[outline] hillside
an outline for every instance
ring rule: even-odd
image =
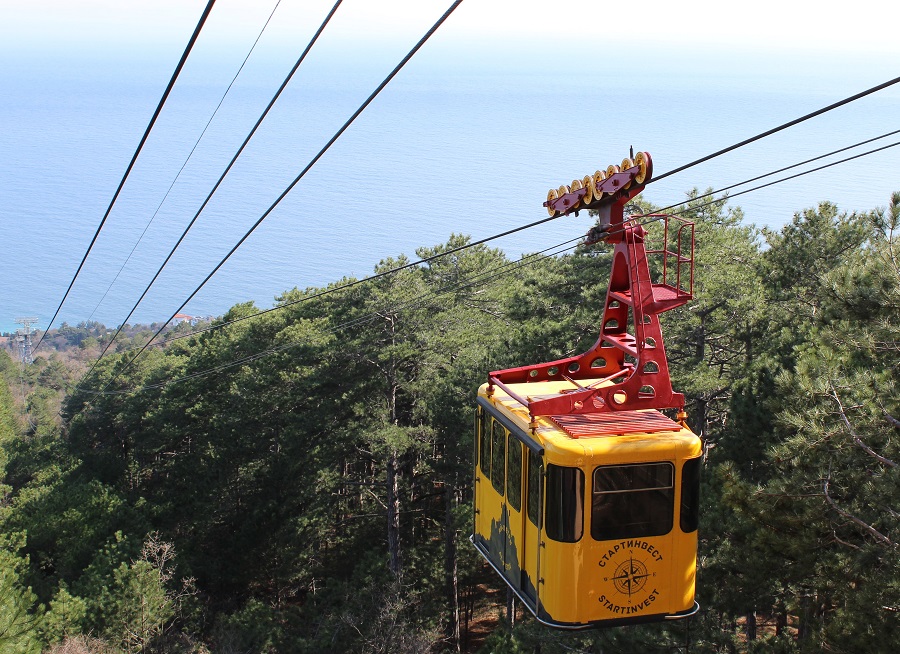
[[[506,591],[469,546],[474,392],[490,370],[559,358],[587,349],[596,339],[610,265],[609,248],[600,244],[553,257],[534,256],[519,263],[482,244],[364,284],[288,290],[278,300],[285,308],[259,316],[251,303],[236,305],[209,329],[152,349],[124,368],[148,331],[133,329],[83,378],[110,334],[101,324],[59,328],[27,369],[0,355],[6,385],[0,385],[0,456],[4,497],[0,509],[0,652],[542,652],[894,652],[900,649],[900,450],[900,395],[897,390],[900,331],[900,193],[887,209],[846,216],[829,203],[801,211],[777,233],[743,224],[740,209],[693,200],[684,216],[697,222],[695,300],[662,318],[674,387],[686,395],[690,425],[704,442],[698,617],[671,623],[573,633],[547,630],[520,610],[513,626],[506,619]],[[423,259],[469,242],[454,234],[447,243],[415,252]],[[409,261],[403,256],[383,261],[375,272],[385,272]]]

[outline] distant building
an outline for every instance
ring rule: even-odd
[[[186,322],[194,326],[200,323],[207,322],[212,322],[216,318],[213,316],[192,316],[185,314],[177,313],[170,322],[171,326],[176,326]]]

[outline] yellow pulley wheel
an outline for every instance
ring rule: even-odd
[[[573,192],[577,191],[583,188],[581,179],[574,179],[570,186],[570,190]],[[582,201],[578,199],[572,206],[571,208],[577,208],[581,205]]]
[[[622,160],[620,171],[626,171],[634,167],[634,162],[629,158],[627,157]],[[630,180],[623,185],[623,189],[628,189],[632,185]]]
[[[558,198],[558,193],[556,189],[551,188],[547,194],[547,202],[549,203]],[[552,206],[548,204],[547,208],[549,216],[554,216],[558,213]]]
[[[596,187],[606,179],[606,175],[604,171],[598,170],[593,174],[593,191],[595,200],[600,200],[603,196],[603,192]]]
[[[641,169],[635,178],[635,183],[642,184],[646,181],[649,170],[648,160],[644,152],[639,152],[635,154],[634,161],[634,165],[638,166]]]
[[[582,188],[586,189],[586,193],[581,203],[586,206],[592,202],[594,198],[594,188],[593,179],[591,175],[586,175],[582,181]]]
[[[561,197],[566,194],[569,193],[570,189],[567,185],[561,185],[558,189],[558,197]]]

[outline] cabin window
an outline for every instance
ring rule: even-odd
[[[509,505],[517,511],[521,511],[522,468],[522,444],[511,433],[508,437],[507,497]]]
[[[479,407],[478,414],[478,420],[477,427],[479,442],[479,465],[482,472],[486,477],[490,478],[490,440],[487,428],[487,418],[485,412]]]
[[[581,539],[583,532],[583,515],[584,473],[579,469],[548,464],[546,476],[546,514],[545,519],[546,533],[549,538],[562,542],[576,542]]]
[[[542,461],[540,455],[528,449],[527,498],[527,512],[529,520],[538,528],[541,512],[541,467]]]
[[[593,481],[591,535],[595,540],[604,540],[665,535],[671,531],[673,523],[674,495],[674,466],[667,462],[659,463],[597,467],[594,472]]]
[[[682,475],[680,525],[682,532],[688,533],[698,530],[699,521],[699,509],[701,458],[689,459],[683,464]]]
[[[496,420],[492,420],[492,425],[491,481],[494,488],[501,496],[504,494],[505,460],[506,457],[505,446],[507,435],[506,429]]]

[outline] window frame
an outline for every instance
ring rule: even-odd
[[[702,468],[702,457],[698,456],[684,461],[682,467],[680,509],[679,526],[682,532],[691,533],[698,530],[699,526],[700,502],[700,479]]]
[[[499,421],[492,417],[491,422],[491,475],[490,473],[491,484],[500,496],[505,496],[506,443],[509,430]]]
[[[539,529],[542,527],[542,507],[543,456],[528,447],[527,465],[528,469],[526,472],[527,488],[526,506],[528,518],[533,525]]]
[[[491,442],[487,435],[487,431],[486,427],[489,423],[490,419],[486,411],[482,407],[478,407],[478,412],[479,416],[477,425],[479,442],[479,446],[477,449],[478,462],[477,463],[483,475],[489,479],[490,475],[491,451]]]
[[[544,531],[548,538],[558,542],[569,543],[578,543],[584,535],[584,506],[585,474],[581,468],[548,463],[544,473]],[[570,485],[573,481],[577,487],[574,492],[566,493],[565,485]],[[570,474],[575,478],[569,480],[564,477]],[[568,505],[565,504],[567,498],[572,502]]]
[[[591,477],[591,536],[597,542],[632,538],[643,538],[664,536],[670,533],[674,527],[676,471],[673,461],[651,461],[638,463],[603,465],[594,467]],[[650,476],[643,485],[635,485],[634,471],[631,476],[632,488],[611,488],[597,491],[598,486],[609,486],[598,483],[598,474],[605,471],[647,468],[652,467],[667,466],[669,474],[669,485],[649,485],[657,475]],[[646,514],[643,520],[634,520],[637,511]],[[616,520],[604,519],[603,515],[616,516]],[[665,511],[658,517],[661,508]]]
[[[523,443],[510,432],[507,436],[507,472],[506,495],[509,506],[519,512],[521,512],[522,506],[522,499],[523,457],[522,453]],[[514,465],[513,458],[513,452],[517,452],[517,465]],[[516,471],[514,480],[513,471]]]

